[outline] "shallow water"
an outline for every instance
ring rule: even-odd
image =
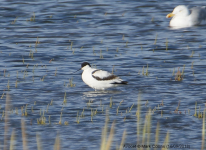
[[[0,18],[1,25],[0,32],[0,86],[2,98],[0,102],[1,106],[0,111],[1,115],[5,109],[6,92],[10,95],[11,102],[10,110],[14,109],[9,116],[9,137],[15,128],[16,140],[16,149],[22,149],[21,128],[21,117],[25,120],[29,149],[37,149],[36,132],[40,134],[42,147],[52,150],[57,133],[60,137],[62,149],[99,149],[101,144],[101,133],[105,122],[106,110],[109,109],[109,128],[114,120],[116,120],[113,148],[120,144],[123,131],[127,129],[127,135],[125,143],[133,145],[137,143],[137,126],[136,122],[137,98],[141,92],[142,122],[142,128],[145,115],[149,108],[153,109],[159,105],[159,109],[152,114],[150,145],[154,144],[156,124],[160,123],[159,145],[163,144],[167,131],[170,133],[170,144],[187,144],[193,149],[201,149],[202,120],[194,117],[196,101],[198,110],[203,111],[205,107],[205,66],[206,46],[205,42],[206,28],[205,24],[196,27],[174,30],[168,26],[170,20],[165,17],[177,5],[184,4],[194,6],[202,5],[202,1],[176,1],[170,2],[150,0],[144,1],[97,1],[55,1],[51,2],[43,1],[28,2],[20,1],[1,1]],[[80,72],[74,73],[86,60],[95,67],[112,72],[113,67],[116,75],[129,82],[127,86],[122,86],[102,92],[96,92],[83,83]],[[175,75],[180,67],[181,73],[185,65],[183,81],[175,81]],[[38,125],[37,121],[41,116],[43,112],[46,118],[46,125]],[[85,117],[81,118],[79,125],[76,122],[77,113],[81,114],[84,108]],[[28,116],[22,116],[21,107],[27,106]],[[98,111],[91,122],[91,108]],[[62,124],[68,120],[69,125],[58,125],[62,111]],[[143,65],[145,73],[148,64],[148,76],[142,75]],[[69,79],[71,79],[75,87],[69,87]],[[118,116],[116,110],[122,100]],[[180,102],[178,114],[174,112]],[[2,119],[0,125],[3,129],[5,124]],[[114,104],[110,109],[110,98]],[[63,104],[65,93],[67,102]],[[0,141],[4,142],[4,136],[1,136]],[[168,50],[166,50],[166,41],[168,41]],[[50,115],[51,124],[47,123]],[[18,114],[15,114],[15,109],[18,109]],[[160,105],[163,100],[164,106]],[[47,108],[53,99],[52,104]],[[4,130],[0,134],[4,135]],[[17,87],[14,86],[17,81]],[[132,106],[131,112],[128,112]]]

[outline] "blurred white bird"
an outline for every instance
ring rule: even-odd
[[[175,7],[172,13],[169,14],[165,17],[168,18],[172,17],[171,21],[170,22],[170,26],[173,27],[177,27],[181,28],[186,27],[190,27],[195,25],[199,25],[203,20],[206,20],[206,8],[205,6],[199,7],[194,7],[189,10],[187,6],[183,5],[178,5],[180,6]]]
[[[123,84],[128,84],[126,83],[128,82],[124,81],[117,76],[110,73],[106,71],[94,69],[95,68],[91,68],[91,65],[87,62],[85,62],[81,64],[81,69],[79,70],[83,70],[82,77],[82,79],[87,85],[96,90],[104,90],[108,88]]]

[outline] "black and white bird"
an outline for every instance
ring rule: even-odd
[[[172,18],[170,22],[170,26],[173,27],[181,28],[185,27],[189,27],[193,26],[198,25],[204,20],[206,20],[206,7],[204,6],[198,7],[194,7],[190,9],[188,9],[188,7],[184,5],[180,5],[176,7],[175,7],[172,13],[169,14],[165,17],[168,18]]]
[[[117,76],[110,73],[106,71],[100,70],[94,69],[96,68],[91,68],[91,65],[87,62],[85,62],[81,64],[81,69],[79,70],[83,70],[82,77],[82,79],[87,85],[96,90],[104,90],[108,88],[114,87],[118,85],[125,84],[129,83],[125,81],[124,81]]]

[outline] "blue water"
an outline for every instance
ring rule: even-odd
[[[109,129],[114,119],[116,123],[112,149],[116,149],[116,145],[120,145],[123,131],[127,131],[125,143],[133,145],[137,143],[137,123],[136,119],[137,103],[137,97],[141,94],[141,115],[142,119],[140,125],[142,132],[146,113],[149,109],[160,108],[152,114],[150,145],[154,144],[156,125],[160,123],[159,145],[163,145],[167,130],[170,134],[170,144],[187,144],[193,149],[200,149],[202,136],[202,120],[193,116],[195,112],[195,105],[197,101],[197,110],[203,112],[205,105],[205,90],[206,86],[205,67],[206,46],[205,42],[206,36],[206,22],[199,26],[174,30],[169,27],[169,20],[165,17],[176,6],[182,4],[193,6],[201,6],[203,1],[158,1],[154,0],[140,1],[105,1],[98,0],[94,1],[36,1],[32,2],[18,1],[1,1],[0,18],[0,71],[1,107],[0,112],[1,116],[5,107],[6,93],[11,96],[8,130],[9,139],[14,128],[16,138],[15,147],[22,150],[21,119],[25,119],[28,149],[37,149],[36,134],[40,136],[43,149],[53,149],[56,136],[60,136],[62,149],[100,149],[102,129],[105,123],[106,110],[109,110]],[[114,66],[114,73],[130,83],[128,85],[110,89],[105,92],[95,92],[81,80],[81,71],[73,74],[86,60],[94,67],[112,72]],[[175,75],[180,67],[181,73],[185,65],[183,81],[175,81]],[[0,124],[2,129],[0,141],[3,148],[5,119],[1,119]],[[38,125],[37,120],[42,116],[43,112],[46,119],[46,125]],[[77,113],[81,114],[84,108],[85,117],[80,118],[80,123],[76,124]],[[91,108],[98,111],[91,122]],[[22,116],[21,106],[25,112],[26,104],[28,116]],[[148,76],[142,75],[143,65],[145,73],[148,64]],[[74,87],[69,87],[69,79],[73,81]],[[118,116],[116,110],[122,100]],[[58,124],[62,111],[62,125]],[[113,104],[112,108],[109,107],[111,96]],[[174,112],[180,102],[178,113]],[[65,93],[67,101],[63,104]],[[69,125],[64,125],[65,121],[69,121]],[[166,40],[168,44],[168,50],[166,50]],[[18,115],[14,112],[18,108]],[[163,100],[164,106],[160,105]],[[10,86],[8,90],[8,81]],[[17,81],[17,87],[14,86]],[[129,113],[132,104],[133,107]]]

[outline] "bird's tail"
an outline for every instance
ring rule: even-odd
[[[206,20],[206,6],[203,6],[201,7],[202,9],[201,15],[204,20]]]
[[[129,82],[125,81],[120,81],[122,82],[114,82],[110,84],[127,84]]]

